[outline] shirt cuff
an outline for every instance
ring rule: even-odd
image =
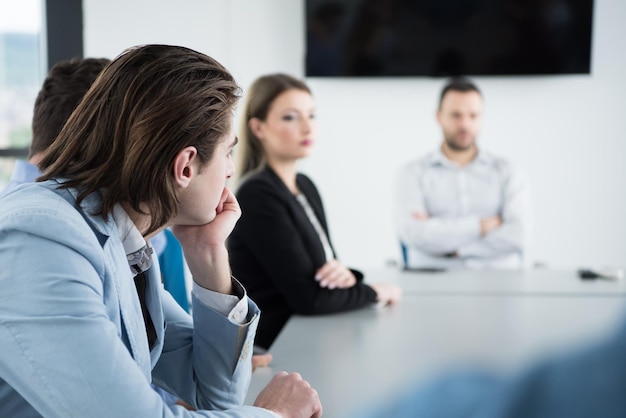
[[[192,289],[192,293],[198,300],[211,309],[227,317],[234,324],[240,325],[246,322],[248,314],[248,298],[244,287],[232,276],[233,292],[239,296],[225,294],[209,290],[199,285],[194,280]]]
[[[279,414],[273,411],[272,411],[264,408],[260,408],[263,409],[276,418],[283,418],[282,415]]]

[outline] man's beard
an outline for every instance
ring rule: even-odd
[[[475,141],[476,137],[472,137],[471,141],[466,145],[460,145],[456,139],[456,136],[450,136],[446,135],[445,138],[446,145],[452,150],[455,151],[465,151],[473,148],[475,144]]]

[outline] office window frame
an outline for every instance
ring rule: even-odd
[[[43,55],[46,63],[44,67],[47,71],[57,62],[73,58],[83,58],[83,0],[44,0],[42,5],[44,9],[44,21],[42,25],[42,33],[41,48],[45,50]],[[29,151],[28,147],[17,148],[12,146],[5,148],[0,148],[0,158],[26,158]]]

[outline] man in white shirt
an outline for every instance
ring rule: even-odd
[[[436,116],[444,137],[440,148],[424,157],[409,163],[402,168],[397,179],[395,220],[396,230],[402,247],[405,268],[500,268],[507,269],[522,268],[528,247],[531,211],[530,194],[527,178],[504,159],[478,149],[476,139],[482,124],[483,102],[482,95],[474,83],[466,78],[453,78],[443,87]]]

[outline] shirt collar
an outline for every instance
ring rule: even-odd
[[[151,258],[153,251],[151,246],[144,238],[120,204],[116,204],[113,209],[112,214],[130,266],[134,274],[148,270],[151,266]]]
[[[20,183],[27,183],[34,182],[41,174],[40,170],[34,165],[24,160],[16,160],[11,180]]]
[[[440,148],[438,148],[428,156],[428,160],[430,164],[434,166],[437,165],[452,166],[457,167],[457,164],[448,159]],[[475,158],[469,165],[477,164],[492,165],[495,161],[494,157],[488,153],[478,148],[477,154]]]

